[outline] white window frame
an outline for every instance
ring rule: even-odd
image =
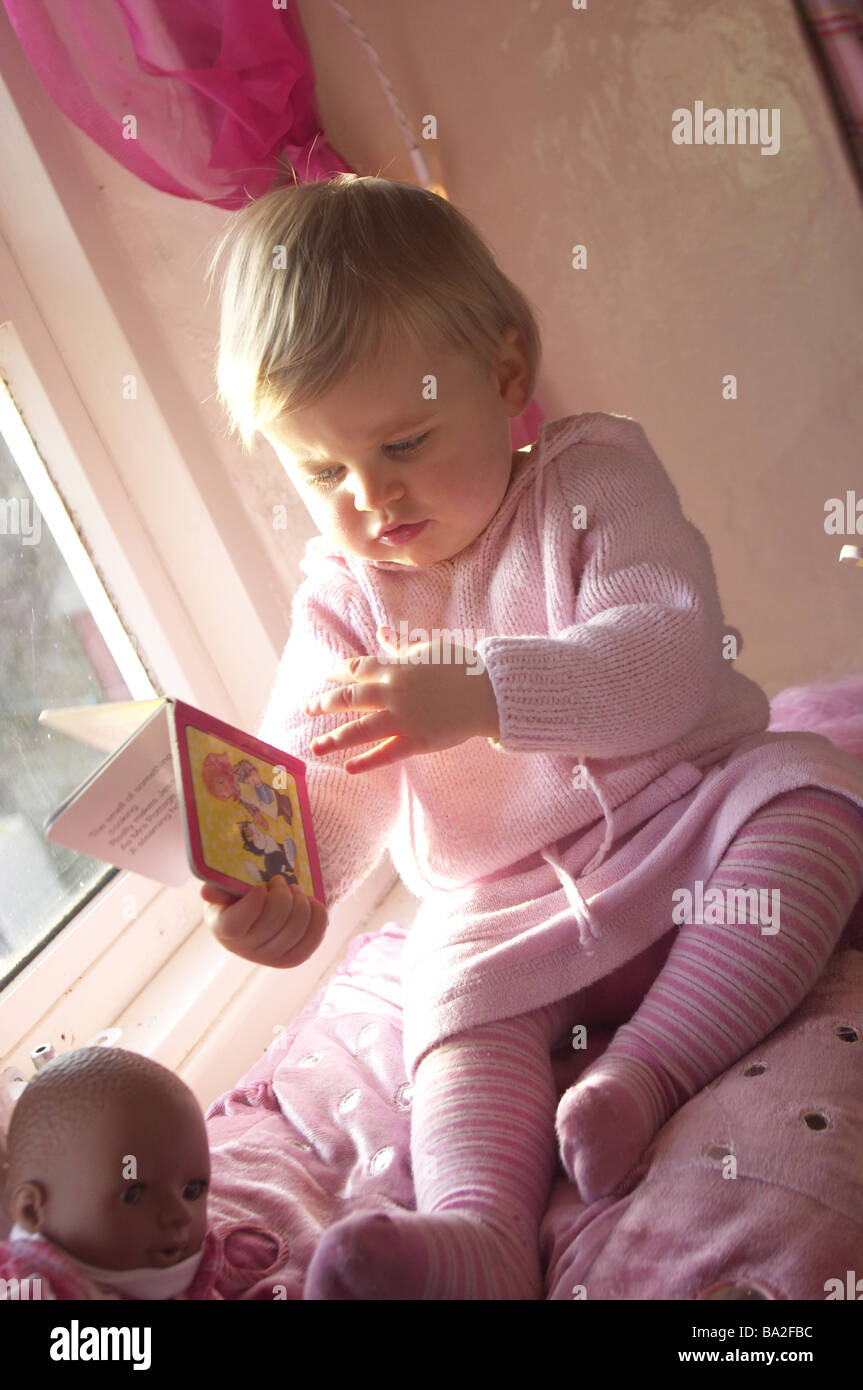
[[[59,1053],[91,1042],[107,1029],[119,1029],[118,1045],[139,1051],[178,1073],[190,1086],[204,1109],[258,1060],[280,1027],[291,1023],[340,963],[350,939],[368,929],[376,909],[378,926],[386,919],[391,890],[398,880],[388,856],[384,856],[362,884],[330,913],[325,941],[308,961],[293,970],[273,970],[255,966],[228,953],[211,935],[201,919],[200,885],[195,879],[181,889],[167,889],[125,871],[117,875],[0,994],[0,1073],[14,1088],[33,1074],[32,1051],[48,1043]],[[403,889],[403,907],[409,911],[412,900]]]
[[[124,623],[165,692],[245,728],[261,713],[260,693],[274,678],[280,652],[265,602],[279,576],[267,575],[229,481],[216,466],[207,471],[206,495],[170,421],[180,427],[150,387],[66,205],[87,197],[87,190],[69,190],[63,165],[64,123],[11,45],[0,58],[0,146],[4,151],[4,177],[0,184],[0,369],[38,449]],[[109,1028],[121,1029],[120,1043],[150,1056],[186,1078],[204,1108],[259,1058],[278,1024],[289,1023],[337,965],[346,946],[399,879],[385,855],[362,885],[331,914],[326,940],[308,963],[292,971],[265,970],[233,957],[214,941],[202,920],[199,882],[173,890],[124,872],[116,875],[0,994],[0,1075],[25,1080],[32,1074],[32,1049],[47,1042],[59,1053],[89,1041]],[[120,373],[135,375],[138,391],[132,414],[120,391]],[[99,371],[108,362],[117,373],[117,393],[106,392]],[[240,517],[236,526],[217,526],[228,515]]]

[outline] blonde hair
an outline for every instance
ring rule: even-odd
[[[221,332],[217,367],[218,397],[245,449],[280,416],[310,405],[359,365],[374,363],[409,337],[418,342],[464,350],[491,370],[507,327],[519,330],[530,366],[527,400],[533,395],[541,351],[539,328],[528,300],[502,272],[471,222],[445,199],[424,188],[378,177],[339,174],[330,180],[278,187],[237,213],[217,247],[207,272],[210,282],[225,251],[230,253],[221,286]]]

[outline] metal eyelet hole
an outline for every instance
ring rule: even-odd
[[[832,1127],[829,1117],[820,1112],[805,1111],[801,1113],[801,1117],[805,1124],[813,1131],[823,1131]]]
[[[747,1077],[751,1077],[760,1075],[766,1072],[768,1069],[766,1065],[761,1063],[753,1063],[753,1064],[744,1069],[742,1074]]]
[[[244,1274],[253,1272],[259,1279],[284,1263],[285,1251],[281,1239],[273,1233],[259,1227],[238,1225],[229,1229],[222,1234],[222,1250],[226,1265],[233,1271]]]
[[[860,1033],[857,1028],[850,1025],[837,1025],[834,1029],[836,1036],[841,1040],[845,1042],[854,1043],[860,1041]]]
[[[709,1301],[745,1300],[749,1301],[762,1300],[770,1300],[771,1296],[753,1285],[742,1283],[731,1282],[717,1286],[700,1295],[700,1300]]]

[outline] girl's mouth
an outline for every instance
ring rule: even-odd
[[[429,522],[426,520],[416,524],[399,526],[379,537],[381,543],[391,545],[400,545],[411,541],[421,534]]]

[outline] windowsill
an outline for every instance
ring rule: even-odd
[[[205,1110],[218,1096],[233,1088],[242,1076],[261,1058],[282,1026],[291,1024],[334,976],[344,960],[350,941],[360,935],[378,932],[385,923],[393,921],[408,930],[419,905],[396,875],[388,854],[349,899],[339,905],[331,916],[326,938],[310,961],[292,971],[278,971],[253,966],[244,984],[220,1012],[191,1051],[172,1067],[190,1087]]]
[[[394,871],[387,855],[352,896],[333,911],[324,941],[309,961],[293,970],[271,970],[244,961],[224,950],[202,921],[182,946],[125,1010],[117,1013],[106,1025],[123,1030],[117,1043],[149,1056],[175,1072],[190,1085],[204,1109],[223,1091],[231,1088],[271,1044],[276,1027],[291,1022],[314,996],[324,978],[342,961],[349,939],[364,929],[366,921],[392,888]],[[192,890],[199,895],[197,880]]]
[[[200,883],[195,879],[181,889],[164,889],[128,874],[118,875],[107,887],[102,901],[80,915],[0,996],[3,1037],[19,1040],[0,1060],[0,1071],[19,1077],[13,1096],[33,1074],[32,1050],[41,1043],[50,1043],[58,1054],[82,1046],[108,1029],[121,1030],[115,1044],[147,1055],[181,1076],[195,1093],[203,1109],[238,1080],[265,1052],[278,1028],[292,1022],[338,968],[354,935],[377,930],[388,919],[410,923],[417,903],[399,881],[387,854],[361,885],[332,912],[325,940],[310,960],[293,970],[271,970],[248,963],[224,950],[201,920]],[[64,958],[79,952],[84,939],[95,955],[70,988],[54,992],[51,981],[65,970]],[[127,987],[127,998],[118,1000],[118,980],[147,977],[144,988]],[[135,921],[124,921],[123,905],[131,899],[140,905]],[[56,997],[54,1003],[39,1016],[39,1001]],[[129,972],[128,959],[141,960],[141,972]],[[155,952],[168,956],[153,973]],[[88,1020],[83,1033],[75,1023],[79,1017]],[[102,914],[97,934],[91,919]]]

